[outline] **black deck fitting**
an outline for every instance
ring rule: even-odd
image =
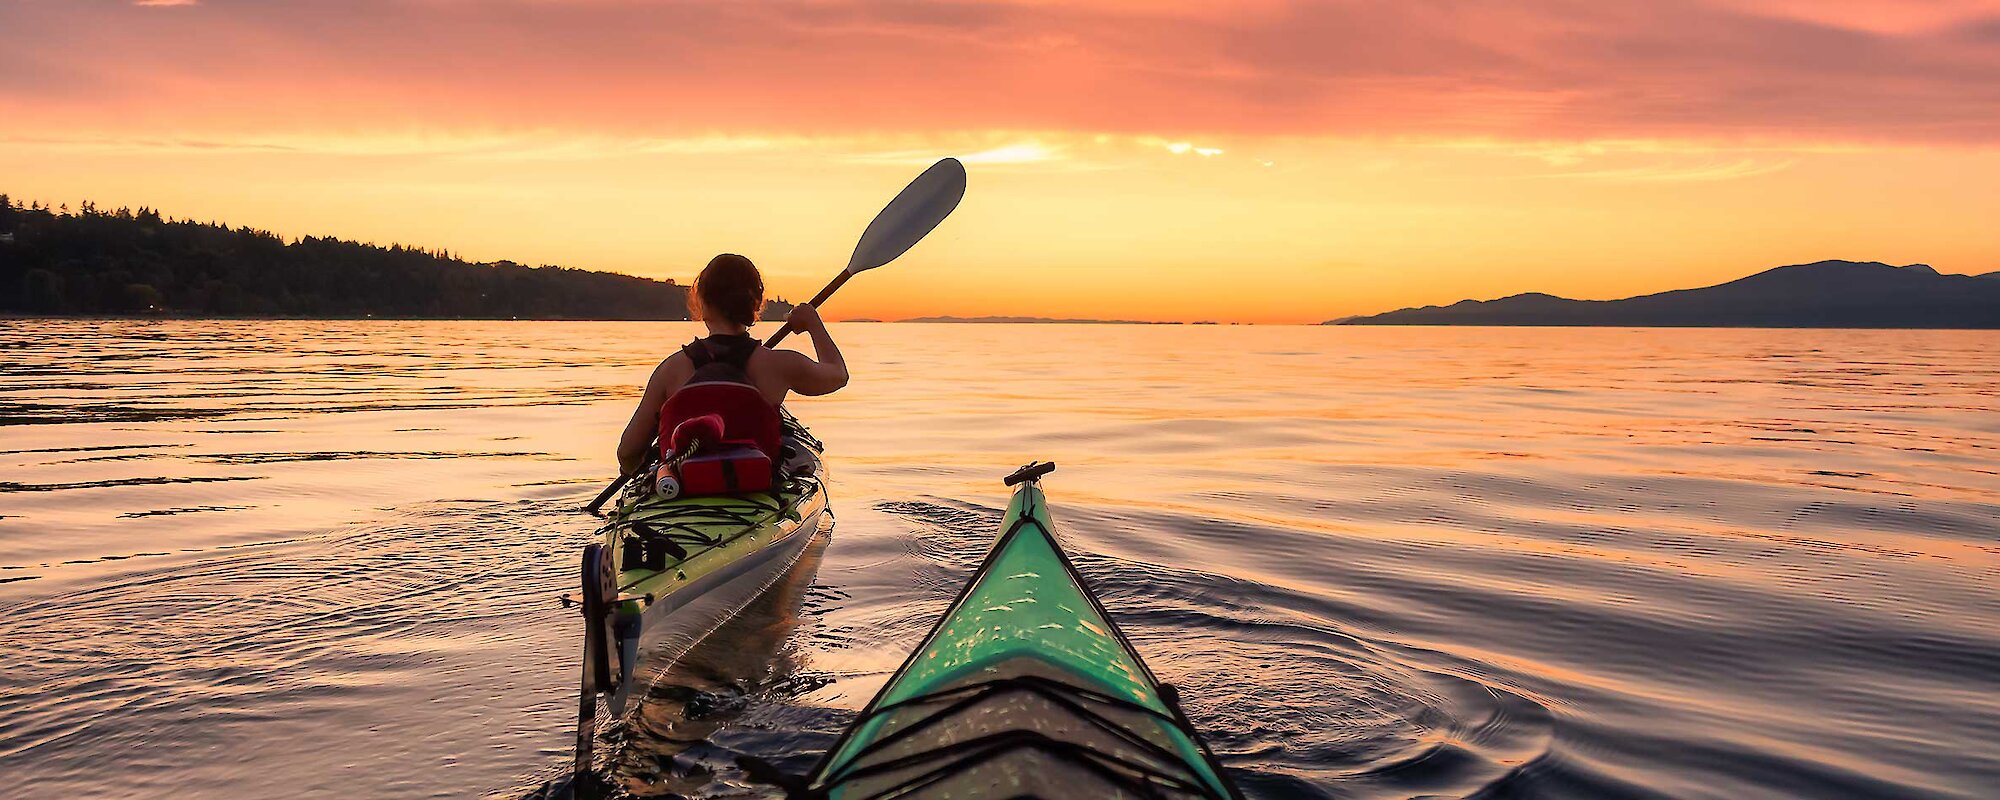
[[[1023,482],[1036,480],[1056,469],[1056,464],[1052,462],[1043,462],[1035,461],[1023,466],[1006,478],[1004,482],[1008,486],[1013,486]]]

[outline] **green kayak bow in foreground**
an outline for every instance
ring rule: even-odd
[[[1173,687],[1158,683],[1060,548],[1038,480],[1055,466],[1030,463],[1006,481],[1017,488],[1004,519],[1001,534],[972,579],[933,630],[824,757],[799,795],[830,800],[893,798],[1135,798],[1228,800],[1241,797],[1182,713]]]

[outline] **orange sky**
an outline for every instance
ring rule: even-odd
[[[1930,263],[1949,273],[2000,269],[2000,1],[1821,0],[1204,3],[1177,10],[1138,0],[921,2],[650,0],[153,0],[0,0],[0,192],[44,201],[156,206],[171,214],[304,233],[449,248],[463,255],[685,278],[716,251],[740,251],[762,263],[779,295],[807,296],[840,266],[868,218],[925,163],[944,154],[966,159],[972,186],[959,212],[904,260],[855,282],[827,309],[830,317],[1005,314],[1293,322],[1531,290],[1598,299],[1721,281],[1779,264],[1838,258]]]

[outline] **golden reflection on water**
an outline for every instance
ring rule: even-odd
[[[839,522],[795,626],[777,625],[778,660],[747,634],[676,702],[648,710],[670,746],[636,745],[619,757],[684,776],[660,786],[756,791],[702,776],[744,752],[804,767],[922,634],[986,546],[1005,494],[997,479],[1031,458],[1062,464],[1046,486],[1080,563],[1156,671],[1181,685],[1191,713],[1256,797],[1561,796],[1977,796],[2000,781],[2000,684],[2000,470],[2000,334],[1987,332],[898,325],[835,325],[856,379],[843,393],[792,404],[827,444]],[[615,437],[651,364],[695,332],[684,323],[174,322],[9,320],[0,328],[0,633],[11,667],[0,675],[0,767],[61,795],[298,794],[459,795],[533,787],[564,761],[575,679],[572,620],[545,600],[568,586],[589,521],[570,512],[610,475]],[[310,729],[321,747],[305,754],[276,743]],[[722,697],[731,713],[690,720]]]

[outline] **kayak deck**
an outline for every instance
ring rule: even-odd
[[[1002,532],[974,577],[936,626],[816,768],[810,787],[830,798],[1233,798],[1238,796],[1182,714],[1172,688],[1160,685],[1090,591],[1058,544],[1043,495],[1031,476],[1021,481],[1003,521]]]
[[[587,785],[599,698],[607,698],[612,718],[622,718],[659,672],[790,570],[829,515],[818,441],[786,413],[787,436],[810,454],[811,469],[786,477],[775,491],[736,496],[660,498],[639,480],[627,485],[597,538],[582,554],[582,591],[565,600],[582,607],[585,634],[575,767],[579,788]]]
[[[787,533],[824,502],[812,503],[822,491],[817,477],[789,478],[778,492],[755,495],[662,499],[650,492],[621,504],[612,521],[601,530],[607,546],[616,549],[618,569],[617,589],[622,596],[632,597],[618,611],[633,612],[649,597],[656,603],[736,560],[744,552],[759,549],[777,535]],[[655,563],[644,563],[651,554],[658,556]],[[640,534],[628,542],[628,531]]]
[[[652,616],[676,607],[673,599],[751,553],[768,546],[774,540],[790,534],[825,507],[820,444],[788,411],[781,416],[787,439],[810,452],[813,467],[808,474],[787,476],[774,491],[744,495],[662,498],[641,480],[629,483],[599,535],[607,552],[612,553],[617,574],[615,585],[620,600],[612,610],[619,614],[646,612]]]

